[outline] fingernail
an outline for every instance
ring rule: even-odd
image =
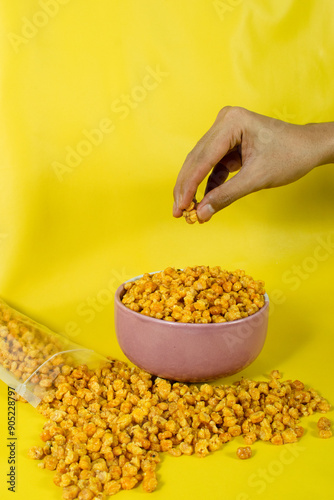
[[[202,207],[198,208],[197,212],[198,214],[199,219],[203,220],[201,221],[206,221],[210,220],[210,219],[215,212],[211,204],[207,204]]]

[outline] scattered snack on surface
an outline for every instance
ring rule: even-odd
[[[242,270],[231,272],[224,270],[219,267],[199,266],[195,267],[188,267],[183,270],[179,270],[170,267],[160,272],[153,274],[146,273],[138,280],[125,283],[125,293],[122,298],[122,304],[134,311],[158,319],[175,322],[194,323],[220,323],[244,318],[257,312],[265,303],[265,290],[263,281],[253,279]]]
[[[236,453],[238,458],[242,459],[242,460],[251,458],[252,454],[252,451],[250,447],[248,446],[246,447],[238,447]]]
[[[183,214],[182,214],[188,224],[193,224],[198,221],[197,212],[197,206],[198,204],[195,198],[185,210],[183,210]]]
[[[62,365],[61,372],[37,409],[47,418],[41,436],[43,445],[32,447],[29,452],[30,458],[41,460],[39,467],[55,471],[54,483],[63,488],[63,499],[102,499],[123,489],[131,489],[142,483],[143,491],[153,492],[158,484],[156,472],[160,459],[160,452],[166,452],[175,457],[194,454],[199,457],[204,457],[217,450],[236,436],[243,436],[246,445],[262,439],[276,445],[295,442],[304,434],[299,418],[316,412],[326,413],[330,408],[328,402],[313,389],[306,389],[301,381],[282,380],[278,370],[273,370],[268,381],[258,381],[243,379],[231,385],[189,384],[174,382],[152,376],[144,371],[120,361],[111,360],[100,368],[91,371],[85,365],[74,367]],[[251,457],[250,446],[238,447],[237,455],[241,460]]]
[[[54,484],[62,488],[64,500],[101,500],[122,490],[129,490],[141,483],[144,492],[153,492],[158,484],[157,471],[161,452],[166,452],[172,456],[193,455],[204,457],[220,448],[234,437],[243,436],[245,446],[238,449],[237,456],[243,460],[251,455],[250,445],[259,439],[277,445],[296,442],[303,434],[300,418],[317,412],[326,413],[330,408],[330,404],[312,388],[306,389],[301,381],[282,380],[279,370],[273,370],[268,381],[242,379],[231,385],[216,385],[205,383],[201,385],[180,383],[163,379],[120,361],[105,359],[101,367],[93,369],[62,353],[55,355],[62,345],[62,339],[45,328],[30,320],[0,301],[0,365],[19,380],[25,380],[34,373],[32,382],[42,400],[37,409],[46,419],[41,436],[42,444],[29,448],[28,457],[39,461],[38,468],[54,471]],[[201,276],[210,269],[202,267],[183,273],[176,285],[191,286],[182,281],[189,278],[191,284],[199,283],[213,285],[208,276]],[[238,274],[240,283],[245,277],[249,289],[260,296],[264,285],[247,278],[241,270]],[[322,417],[318,421],[319,435],[324,438],[332,436],[329,419]],[[165,284],[174,280],[176,271],[171,268],[160,274]],[[236,282],[230,272],[220,286],[230,282],[231,290]],[[153,280],[143,280],[150,285],[144,293],[153,293],[158,289],[150,290]],[[226,271],[213,267],[218,278]],[[198,285],[196,294],[207,289]]]
[[[321,417],[318,422],[317,425],[319,432],[319,436],[322,438],[326,439],[332,437],[331,422],[328,418],[324,417]]]

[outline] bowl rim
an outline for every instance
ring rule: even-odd
[[[135,317],[140,317],[145,320],[150,321],[156,322],[160,325],[164,324],[173,327],[172,325],[182,328],[196,327],[209,328],[207,327],[216,328],[222,328],[228,325],[239,324],[244,323],[251,320],[258,316],[258,314],[265,311],[269,306],[269,297],[267,293],[264,294],[265,300],[264,306],[255,313],[247,317],[236,320],[223,322],[224,323],[195,323],[173,322],[167,321],[149,316],[144,315],[132,310],[125,306],[121,300],[121,292],[123,291],[125,283],[131,282],[141,278],[144,274],[148,274],[153,275],[162,271],[157,271],[155,272],[146,273],[127,280],[120,285],[117,289],[115,293],[115,301],[130,314],[135,315]]]

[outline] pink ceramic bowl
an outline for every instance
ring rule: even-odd
[[[149,317],[133,311],[126,307],[121,301],[125,292],[123,283],[117,290],[115,296],[115,324],[117,339],[122,350],[129,360],[139,367],[154,375],[168,379],[186,382],[202,382],[234,374],[242,370],[255,360],[261,351],[265,341],[268,323],[269,299],[265,295],[265,305],[256,313],[246,318],[224,323],[197,324],[170,322]],[[129,281],[139,280],[139,276]]]

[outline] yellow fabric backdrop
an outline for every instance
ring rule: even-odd
[[[135,275],[172,266],[210,264],[232,269],[242,267],[256,278],[265,280],[272,304],[267,343],[260,357],[240,375],[260,378],[276,367],[288,378],[298,378],[315,387],[333,403],[334,395],[331,373],[333,354],[333,278],[334,268],[333,193],[334,179],[333,166],[320,167],[294,185],[248,196],[223,211],[208,224],[189,226],[171,216],[173,183],[185,157],[224,105],[241,105],[258,112],[297,123],[333,120],[334,42],[333,22],[334,4],[329,0],[209,0],[136,0],[80,0],[3,0],[0,7],[1,41],[0,295],[19,310],[88,347],[123,359],[114,334],[112,296],[118,284]],[[158,500],[175,497],[244,500],[260,498],[329,498],[332,484],[333,439],[322,441],[316,437],[316,415],[303,420],[306,432],[296,450],[256,443],[254,458],[243,463],[235,458],[235,451],[242,441],[238,438],[205,459],[165,457],[159,471],[160,485],[153,497]],[[30,405],[17,404],[17,494],[8,493],[4,475],[8,472],[6,440],[7,388],[0,383],[1,463],[0,490],[2,499],[61,498],[61,492],[52,482],[52,473],[37,470],[37,463],[25,458],[28,447],[38,443],[43,419]],[[142,497],[142,487],[119,495],[125,499]]]

